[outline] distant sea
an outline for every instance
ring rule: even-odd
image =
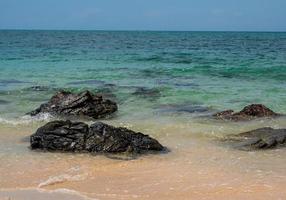
[[[130,115],[146,110],[147,115],[157,113],[158,109],[167,105],[191,105],[202,110],[241,109],[245,104],[256,103],[263,103],[277,111],[286,113],[286,33],[225,32],[159,32],[97,31],[17,31],[1,30],[0,35],[0,119],[7,119],[14,120],[50,98],[58,89],[65,89],[77,92],[87,89],[113,97],[120,104],[121,110],[118,115]],[[143,94],[135,94],[143,90]]]

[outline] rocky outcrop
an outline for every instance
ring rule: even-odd
[[[81,122],[61,121],[54,121],[48,123],[42,127],[39,128],[30,138],[31,149],[39,149],[51,151],[74,152],[108,153],[118,153],[127,152],[140,154],[150,152],[158,152],[167,150],[158,141],[150,137],[139,132],[135,132],[131,130],[122,127],[116,128],[112,126],[99,122],[92,124],[90,127],[86,124]]]
[[[235,147],[240,149],[247,150],[251,150],[268,149],[278,147],[286,146],[286,129],[275,129],[267,127],[266,128],[262,128],[254,130],[247,132],[241,133],[237,135],[233,135],[228,137],[226,140],[234,144]]]
[[[250,120],[255,118],[268,117],[274,117],[279,115],[270,109],[265,106],[261,104],[253,104],[245,107],[239,112],[235,112],[232,110],[228,110],[217,113],[212,116],[216,118],[216,119],[231,120]]]
[[[42,104],[39,108],[27,114],[34,116],[40,113],[50,113],[51,115],[62,116],[73,116],[88,117],[96,119],[105,117],[117,111],[117,104],[111,100],[105,99],[100,95],[95,95],[88,91],[83,92],[79,94],[74,94],[70,92],[64,91],[60,91],[55,94],[50,100],[49,102]]]

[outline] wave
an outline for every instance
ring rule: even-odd
[[[46,180],[38,185],[38,189],[39,188],[45,187],[58,184],[71,181],[79,181],[84,180],[87,176],[87,174],[81,174],[73,175],[67,174],[63,174],[61,175],[50,177]]]
[[[141,62],[154,62],[163,63],[180,64],[189,64],[193,63],[193,59],[189,56],[185,56],[179,55],[170,57],[163,55],[150,55],[152,56],[145,57],[141,57],[133,58],[134,61]]]
[[[15,118],[13,119],[2,117],[0,115],[0,124],[17,125],[24,125],[29,124],[35,122],[40,122],[44,121],[47,122],[52,120],[54,118],[48,113],[42,113],[36,116],[30,116],[26,115],[19,118]]]

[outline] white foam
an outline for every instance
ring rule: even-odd
[[[29,124],[33,122],[49,121],[52,120],[52,116],[48,113],[42,113],[36,116],[32,116],[26,115],[19,118],[11,119],[4,118],[0,116],[0,123],[4,124],[13,125],[24,125]]]
[[[91,198],[77,191],[65,188],[58,188],[60,189],[50,190],[38,189],[38,191],[48,193],[46,192],[53,193],[59,193],[64,194],[75,195],[83,198],[87,200],[96,200],[95,198]]]
[[[39,184],[38,187],[40,188],[61,183],[67,182],[70,181],[79,181],[84,180],[87,176],[87,174],[69,175],[71,174],[61,174],[63,175],[49,177],[47,180]]]

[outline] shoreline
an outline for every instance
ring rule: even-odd
[[[222,146],[212,140],[215,134],[223,136],[229,132],[247,130],[269,124],[275,127],[282,127],[285,123],[285,118],[268,122],[258,121],[239,123],[223,123],[213,124],[213,122],[195,122],[185,118],[175,121],[173,117],[165,119],[163,118],[155,120],[135,121],[123,119],[110,120],[106,122],[113,125],[124,125],[135,130],[150,134],[171,149],[171,153],[160,155],[145,155],[135,160],[127,161],[109,159],[104,156],[94,156],[85,154],[32,152],[28,149],[29,144],[21,139],[29,135],[44,122],[37,122],[32,127],[28,125],[7,125],[0,127],[1,158],[5,160],[0,166],[0,174],[7,174],[0,181],[0,187],[12,190],[16,188],[40,188],[50,190],[55,190],[63,188],[81,193],[91,198],[102,199],[174,199],[186,199],[190,197],[194,199],[253,199],[253,197],[261,198],[266,196],[278,199],[286,195],[282,189],[286,184],[286,174],[284,169],[286,161],[286,151],[282,149],[252,152],[239,151],[226,146]],[[39,195],[32,192],[30,197]]]
[[[76,191],[65,189],[64,188],[60,189],[52,190],[48,190],[36,188],[26,188],[24,189],[11,189],[1,190],[0,188],[0,200],[26,200],[35,199],[48,200],[52,199],[65,200],[98,200],[94,198],[90,198]]]

